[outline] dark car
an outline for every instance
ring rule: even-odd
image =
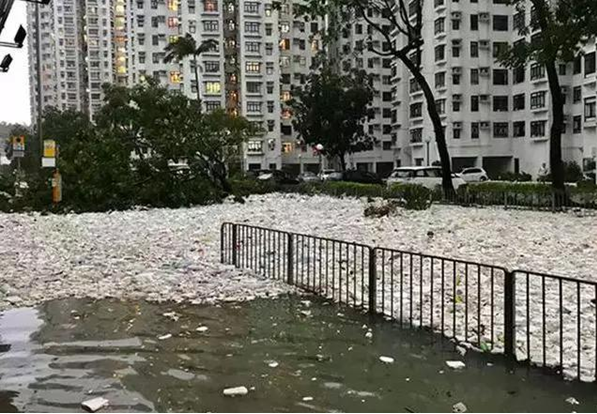
[[[291,184],[298,184],[299,180],[291,175],[284,171],[278,170],[268,170],[264,171],[260,171],[260,173],[257,177],[258,180],[267,182],[271,182],[277,184],[282,184],[286,185]]]
[[[383,180],[375,174],[370,172],[358,170],[350,170],[342,173],[342,181],[352,182],[364,184],[383,184]]]

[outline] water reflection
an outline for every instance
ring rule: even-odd
[[[374,321],[348,309],[343,309],[321,302],[309,304],[292,297],[275,300],[263,300],[241,305],[203,306],[136,303],[114,301],[66,300],[50,302],[39,308],[8,311],[0,316],[0,411],[80,411],[80,402],[98,396],[107,398],[111,405],[102,411],[442,411],[451,411],[453,404],[462,401],[473,411],[594,411],[597,401],[593,387],[567,383],[555,378],[524,370],[513,374],[496,360],[494,366],[487,368],[488,357],[467,353],[467,368],[460,372],[451,371],[444,365],[447,359],[461,359],[449,342],[440,342],[425,334],[400,330],[388,322]],[[241,385],[251,390],[247,396],[232,398],[222,396],[222,389]],[[574,408],[564,401],[572,395],[582,403]],[[394,364],[381,364],[379,355],[393,356]],[[364,324],[371,326],[373,339],[365,338]]]

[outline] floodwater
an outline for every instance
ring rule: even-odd
[[[311,298],[311,304],[304,303],[305,298],[286,297],[273,300],[260,300],[238,305],[207,306],[137,303],[116,301],[64,300],[49,302],[36,309],[17,309],[0,314],[0,411],[81,411],[80,402],[101,395],[111,402],[102,412],[119,411],[256,411],[279,412],[297,411],[400,412],[451,411],[455,403],[462,402],[472,411],[597,411],[597,395],[594,384],[569,383],[536,370],[507,368],[498,357],[468,352],[465,357],[460,356],[449,341],[441,341],[427,333],[400,329],[394,324]],[[251,390],[246,396],[227,397],[222,394],[224,388],[244,385]],[[463,360],[467,367],[456,372],[446,366],[445,360]],[[394,358],[394,363],[386,364],[378,360],[381,355]],[[373,338],[367,339],[364,324],[372,328]],[[581,404],[573,405],[564,400],[572,396]],[[209,329],[197,331],[201,325]]]

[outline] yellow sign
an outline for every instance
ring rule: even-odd
[[[44,140],[44,148],[43,157],[46,158],[55,158],[56,156],[56,142],[53,140]]]

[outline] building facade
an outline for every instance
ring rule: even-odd
[[[543,163],[549,164],[549,136],[552,119],[549,88],[544,66],[533,63],[515,70],[506,70],[496,59],[503,47],[523,39],[517,28],[530,23],[532,11],[531,5],[519,12],[501,0],[486,1],[480,0],[435,0],[424,2],[423,14],[425,43],[422,48],[422,66],[424,75],[433,88],[446,133],[447,144],[455,171],[467,166],[483,166],[493,178],[504,172],[526,172],[535,176]],[[566,100],[566,119],[565,132],[562,138],[563,158],[586,166],[597,153],[597,137],[595,109],[596,89],[595,56],[595,38],[584,47],[584,54],[574,62],[559,65],[560,81]],[[399,65],[395,82],[403,111],[398,111],[402,118],[398,120],[402,162],[417,165],[429,164],[439,159],[433,137],[433,128],[425,109],[426,102],[419,87],[403,65]],[[527,41],[535,34],[535,30],[527,35]]]
[[[368,49],[388,50],[384,37],[360,20],[348,25],[336,41],[323,51],[321,32],[327,21],[298,17],[294,9],[302,0],[265,1],[259,0],[54,0],[37,15],[33,6],[28,10],[32,114],[37,119],[37,38],[41,39],[42,105],[85,111],[92,116],[102,103],[101,84],[106,82],[132,86],[151,76],[169,87],[195,98],[198,93],[207,112],[219,108],[244,116],[263,130],[247,142],[242,162],[244,169],[287,169],[293,172],[317,171],[321,168],[319,156],[301,142],[292,125],[292,112],[286,103],[292,96],[292,87],[304,85],[318,53],[327,53],[337,61],[339,70],[363,69],[371,73],[375,91],[372,115],[364,128],[378,141],[371,151],[354,154],[348,158],[348,166],[388,175],[395,166],[430,164],[438,160],[432,125],[427,116],[423,94],[403,65],[389,57],[382,57]],[[549,162],[550,95],[544,67],[532,64],[520,70],[506,70],[495,59],[503,47],[521,39],[516,27],[531,20],[531,7],[520,14],[502,0],[435,0],[424,2],[424,44],[422,48],[422,68],[433,89],[445,128],[454,171],[467,166],[483,166],[493,177],[504,171],[536,173],[541,165]],[[566,131],[563,138],[564,159],[587,165],[597,153],[595,39],[588,41],[584,55],[574,62],[560,66],[561,84],[566,97]],[[165,46],[188,33],[199,43],[212,38],[219,46],[199,56],[199,82],[195,78],[194,59],[165,63]],[[367,16],[382,27],[387,21],[370,9]]]

